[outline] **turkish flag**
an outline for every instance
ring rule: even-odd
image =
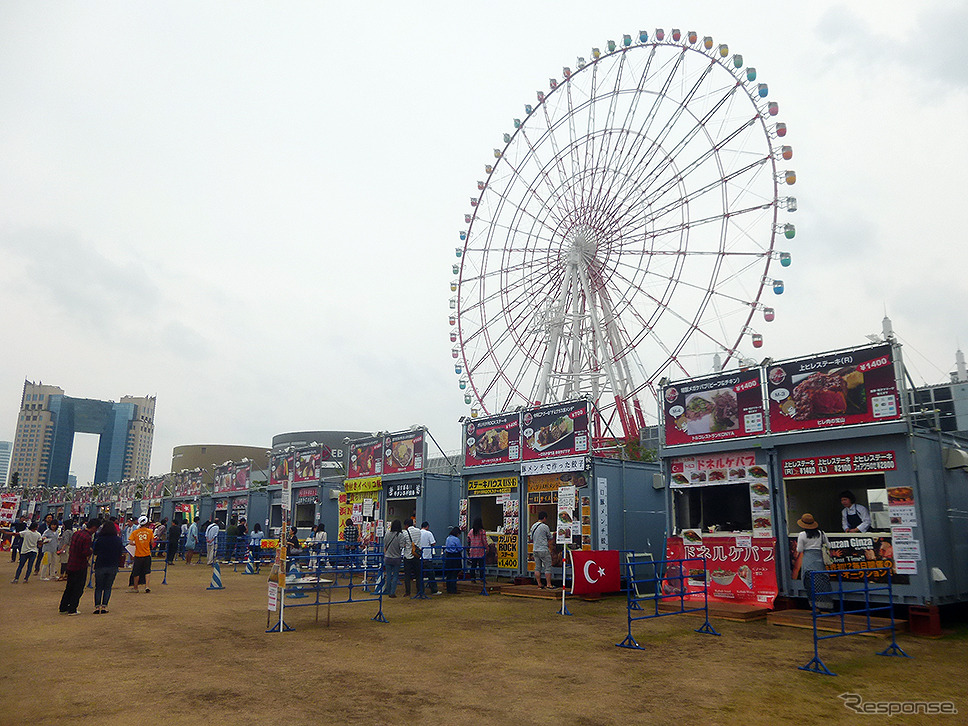
[[[600,551],[570,551],[573,569],[572,589],[571,593],[575,595],[615,592],[621,590],[620,561],[618,550],[604,550]]]

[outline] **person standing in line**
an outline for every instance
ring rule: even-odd
[[[131,577],[129,583],[132,587],[132,591],[136,593],[140,592],[139,586],[143,580],[145,587],[145,593],[150,593],[150,580],[152,549],[154,536],[145,516],[141,516],[139,520],[139,527],[131,533],[129,540],[135,547]]]
[[[43,538],[44,542],[42,552],[38,554],[38,557],[46,556],[46,561],[43,567],[42,580],[47,581],[53,580],[59,575],[60,565],[58,556],[59,540],[59,533],[56,523],[48,527]]]
[[[15,576],[11,583],[18,583],[22,571],[24,571],[24,585],[28,582],[35,559],[38,555],[39,547],[44,538],[38,533],[38,522],[32,521],[27,528],[20,533],[22,540],[19,561]],[[3,530],[12,532],[14,530]]]
[[[199,531],[199,517],[195,517],[193,522],[188,529],[186,534],[185,551],[185,559],[187,565],[191,565],[193,557],[196,552],[200,534]]]
[[[155,555],[160,557],[167,551],[168,527],[168,518],[164,518],[154,527],[153,534],[155,550]]]
[[[485,580],[485,560],[487,549],[488,539],[481,517],[474,518],[472,529],[467,534],[468,546],[468,555],[469,563],[468,567],[471,573],[473,581],[476,581],[479,576],[482,585]]]
[[[347,518],[344,525],[343,531],[344,551],[347,556],[346,561],[347,566],[352,567],[356,564],[354,556],[357,554],[359,546],[359,529],[353,522],[351,518]]]
[[[844,532],[853,533],[868,532],[871,528],[871,516],[867,507],[856,503],[856,497],[851,491],[847,490],[840,493],[840,500],[842,507],[842,527]]]
[[[67,580],[58,611],[70,615],[77,615],[77,608],[84,590],[87,573],[87,569],[92,551],[92,540],[94,532],[97,528],[99,523],[97,519],[92,519],[87,522],[86,527],[77,531],[71,540],[68,556],[67,569]]]
[[[457,594],[457,578],[458,574],[462,569],[462,544],[460,539],[461,531],[460,527],[454,526],[450,531],[445,541],[444,552],[444,565],[446,584],[446,590],[448,594]]]
[[[263,533],[261,528],[261,524],[257,523],[254,526],[252,531],[249,536],[249,549],[253,561],[258,561],[261,556],[261,542],[263,538]]]
[[[234,549],[233,559],[239,560],[243,560],[248,546],[248,529],[246,517],[242,517],[239,521],[235,551]]]
[[[207,564],[214,565],[216,561],[217,557],[219,526],[217,519],[213,519],[205,531],[205,538],[208,551],[207,554]]]
[[[396,598],[396,591],[399,580],[400,570],[403,559],[402,549],[403,541],[402,527],[399,519],[394,519],[384,539],[384,560],[385,576],[383,594],[391,598]]]
[[[411,594],[411,579],[415,579],[417,592],[423,592],[423,578],[421,570],[422,556],[421,543],[422,539],[421,530],[416,527],[412,519],[408,517],[404,521],[404,537],[402,553],[403,557],[403,566],[405,593],[408,598]]]
[[[166,557],[167,564],[173,564],[176,556],[181,535],[181,524],[177,519],[173,518],[172,523],[168,530]]]
[[[108,520],[100,529],[92,547],[94,558],[94,614],[104,614],[109,613],[107,607],[122,556],[123,546],[116,524]]]
[[[536,581],[540,588],[554,589],[551,582],[551,558],[550,545],[552,536],[551,531],[546,521],[548,514],[544,511],[539,511],[538,520],[531,528],[530,535],[533,546],[533,553],[535,568],[534,572]],[[546,583],[541,582],[541,573],[545,574]]]
[[[796,522],[802,529],[797,538],[797,557],[794,563],[793,577],[796,578],[799,570],[804,586],[809,592],[812,583],[817,608],[823,610],[832,610],[833,601],[829,594],[830,590],[829,576],[825,574],[826,568],[823,556],[823,547],[829,547],[829,541],[825,533],[820,530],[819,524],[810,513],[806,513]]]
[[[433,548],[436,544],[436,540],[433,534],[430,530],[429,522],[424,521],[421,526],[421,544],[422,560],[421,564],[422,568],[424,582],[429,582],[429,589],[433,595],[442,594],[438,587],[436,579],[433,555]]]

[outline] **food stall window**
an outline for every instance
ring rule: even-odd
[[[676,489],[674,502],[675,522],[678,531],[689,528],[700,528],[706,531],[733,532],[746,532],[752,530],[752,513],[750,505],[750,489],[747,483]]]
[[[311,528],[315,523],[315,505],[312,501],[305,503],[300,503],[296,505],[294,520],[296,528]]]
[[[496,497],[492,496],[471,496],[469,504],[469,514],[468,525],[469,527],[477,516],[481,517],[485,530],[490,534],[496,534],[499,527],[503,527],[504,516],[503,509],[503,505],[498,503]]]
[[[805,512],[811,512],[824,531],[833,533],[842,532],[840,493],[847,490],[854,494],[857,503],[868,508],[871,512],[872,530],[886,531],[890,529],[884,474],[857,475],[784,479],[787,521],[791,533],[795,534],[799,532],[795,522]]]

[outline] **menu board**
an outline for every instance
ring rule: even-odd
[[[348,449],[348,464],[347,468],[348,478],[357,478],[381,475],[383,470],[383,440],[379,437],[371,437],[366,439],[358,440],[351,443]]]
[[[588,403],[585,399],[542,406],[526,410],[522,415],[522,435],[523,443],[522,458],[527,461],[549,457],[570,456],[589,452],[589,436]]]
[[[664,414],[665,444],[672,445],[745,437],[765,433],[765,421],[761,368],[751,370],[735,371],[697,380],[685,381],[663,388],[661,398]]]
[[[275,454],[270,457],[270,486],[275,486],[290,482],[289,478],[293,465],[293,456],[284,454]]]
[[[889,344],[795,360],[771,365],[767,369],[767,384],[771,431],[775,433],[897,420],[901,415],[892,349]]]
[[[771,537],[753,538],[741,542],[740,538],[721,535],[703,535],[701,542],[685,543],[681,537],[671,537],[667,539],[666,554],[668,560],[706,557],[704,572],[702,562],[698,560],[669,565],[666,570],[666,578],[662,584],[662,592],[667,595],[684,593],[687,600],[701,600],[703,588],[707,588],[709,601],[728,602],[754,602],[772,606],[778,592],[776,565],[776,539]],[[681,580],[680,573],[687,577]]]
[[[520,432],[520,415],[516,412],[467,421],[464,430],[464,443],[465,467],[507,463],[521,459]]]
[[[750,483],[767,483],[769,476],[766,467],[757,465],[754,451],[734,452],[672,458],[670,462],[670,488],[681,488],[721,484]]]
[[[386,435],[383,441],[383,475],[420,471],[423,467],[424,449],[424,434],[421,430]]]

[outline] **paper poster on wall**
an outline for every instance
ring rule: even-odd
[[[598,528],[597,536],[598,542],[598,549],[609,550],[608,524],[608,510],[607,477],[597,477],[597,491],[595,499],[596,503]]]

